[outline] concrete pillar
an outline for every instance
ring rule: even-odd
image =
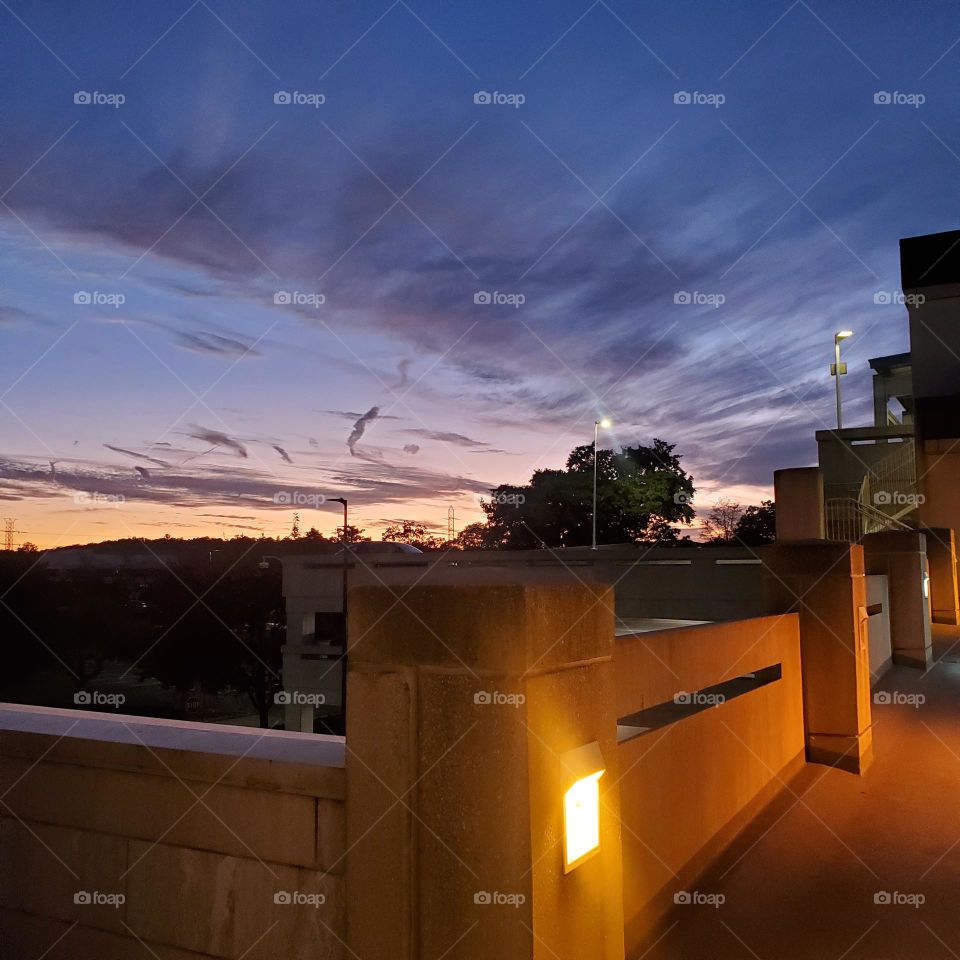
[[[960,592],[958,588],[956,533],[951,529],[937,528],[925,530],[928,567],[930,578],[930,594],[932,622],[960,626]]]
[[[837,766],[855,773],[863,773],[872,761],[872,743],[866,595],[862,548],[858,545],[826,543],[764,547],[759,552],[764,564],[764,595],[768,614],[799,612],[805,734],[808,761]]]
[[[896,531],[871,534],[863,538],[866,572],[870,574],[884,574],[888,577],[892,655],[893,663],[927,669],[932,665],[932,646],[930,601],[926,594],[930,591],[925,585],[927,575],[926,536],[920,531]]]
[[[465,960],[488,960],[492,957],[624,960],[623,907],[613,661],[613,590],[607,586],[571,584],[356,586],[348,599],[350,648],[347,707],[347,934],[350,954],[368,960],[432,960],[443,955]],[[600,779],[600,846],[596,855],[565,875],[563,861],[563,794],[568,775],[562,754],[596,743],[606,772]]]
[[[783,544],[825,539],[823,478],[819,467],[779,469],[774,474],[776,513],[776,542]]]

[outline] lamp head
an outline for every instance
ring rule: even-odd
[[[847,329],[839,331],[835,334],[835,342],[838,343],[848,338],[853,336],[854,331]]]
[[[600,428],[605,429],[609,429],[612,425],[612,421],[608,418],[604,417],[596,421],[596,423]]]

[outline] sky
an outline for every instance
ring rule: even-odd
[[[441,0],[86,2],[0,0],[0,512],[28,540],[45,547],[125,536],[286,534],[298,509],[301,525],[332,533],[341,509],[322,498],[347,496],[352,521],[374,535],[400,518],[424,521],[444,533],[450,505],[458,528],[481,517],[480,500],[495,484],[525,482],[535,469],[560,467],[574,445],[592,442],[594,420],[609,415],[606,446],[668,440],[694,478],[701,514],[720,496],[751,504],[771,496],[773,469],[816,462],[814,430],[834,426],[833,331],[857,331],[844,345],[846,424],[870,422],[869,358],[908,349],[906,313],[899,301],[898,238],[957,228],[960,19],[952,2],[625,2],[621,0]]]

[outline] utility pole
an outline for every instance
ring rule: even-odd
[[[447,518],[447,539],[449,543],[456,539],[455,516],[455,511],[452,505],[448,507]]]

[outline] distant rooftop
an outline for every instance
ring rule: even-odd
[[[883,374],[891,372],[894,368],[911,365],[911,354],[909,351],[901,353],[869,359],[868,363],[874,371]]]
[[[903,290],[960,283],[960,231],[955,230],[946,232],[916,237],[900,239],[901,283]]]

